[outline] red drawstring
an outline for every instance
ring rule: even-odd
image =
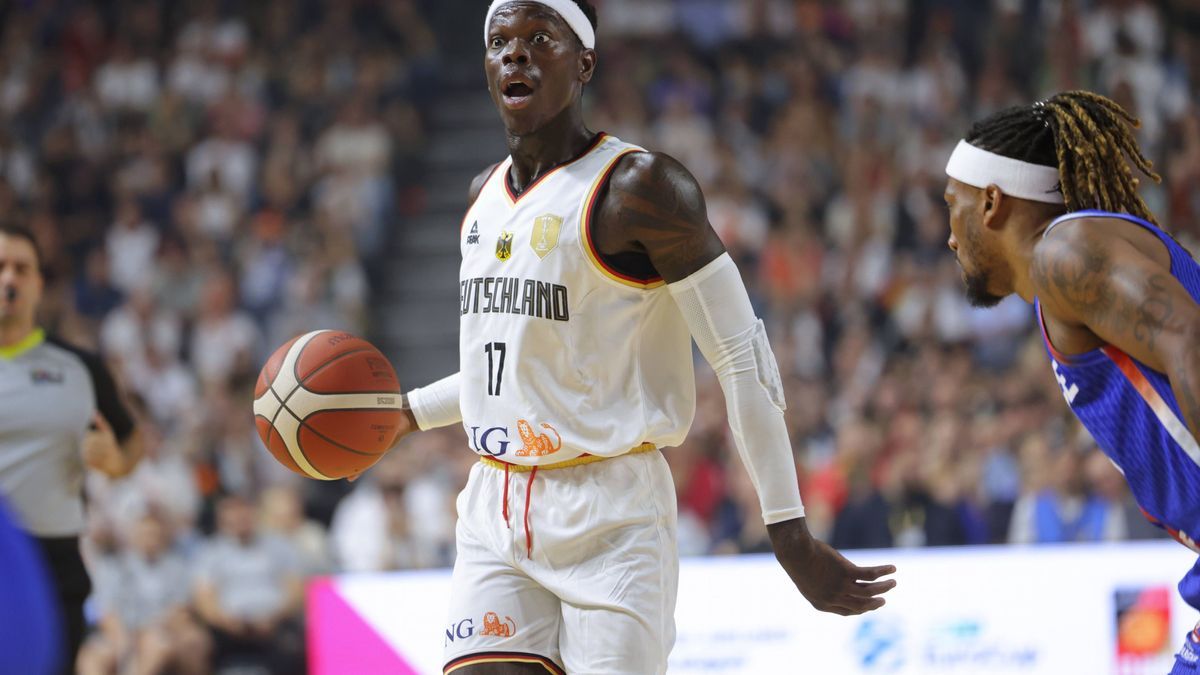
[[[529,513],[532,487],[538,468],[535,464],[531,471],[529,480],[527,484],[526,498],[524,508],[524,525],[526,533],[527,545],[527,558],[532,558],[532,535],[529,522]]]
[[[511,530],[511,525],[509,523],[508,499],[509,485],[509,465],[505,462],[504,467],[505,480],[504,481],[504,493],[503,498],[502,515],[507,527]]]

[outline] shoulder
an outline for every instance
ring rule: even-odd
[[[1111,219],[1083,217],[1059,223],[1046,233],[1033,247],[1030,270],[1035,289],[1040,293],[1044,291],[1061,293],[1081,290],[1086,281],[1105,278],[1112,270],[1114,262],[1129,253],[1136,253],[1136,248],[1122,234],[1121,230],[1113,231]]]
[[[468,205],[473,204],[477,199],[485,184],[502,162],[498,162],[492,164],[479,173],[471,182],[469,192]]]
[[[82,348],[68,342],[55,335],[46,335],[45,344],[81,365],[85,368],[93,379],[112,378],[102,358],[96,353]]]
[[[618,193],[637,194],[655,194],[662,190],[697,200],[703,207],[703,197],[698,181],[684,165],[666,153],[647,151],[634,151],[622,156],[615,165],[609,183],[610,191]]]

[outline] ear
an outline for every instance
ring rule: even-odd
[[[982,204],[983,212],[982,223],[984,227],[994,230],[998,230],[1003,226],[1004,216],[1009,206],[1009,202],[1007,198],[998,186],[991,184],[984,189]]]
[[[583,49],[579,59],[580,67],[580,75],[579,79],[582,84],[588,84],[594,75],[597,62],[597,52],[593,49],[588,49]]]

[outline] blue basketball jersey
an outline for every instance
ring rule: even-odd
[[[1200,553],[1200,446],[1187,428],[1167,376],[1143,364],[1111,344],[1079,355],[1063,355],[1053,347],[1045,330],[1040,305],[1034,304],[1056,378],[1071,409],[1125,476],[1140,507],[1151,521],[1167,530],[1180,542]],[[1200,304],[1200,264],[1175,240],[1153,224],[1131,215],[1089,210],[1069,213],[1054,220],[1046,232],[1061,222],[1084,217],[1120,218],[1152,231],[1170,251],[1170,273],[1186,288],[1193,300]],[[1200,608],[1200,588],[1185,600]]]

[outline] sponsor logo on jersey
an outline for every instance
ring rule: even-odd
[[[470,446],[476,453],[496,457],[506,454],[510,443],[507,426],[495,426],[487,428],[482,431],[480,426],[469,426]]]
[[[498,238],[496,248],[496,257],[502,261],[509,259],[512,254],[513,233],[506,231],[502,231]]]
[[[53,371],[39,368],[31,371],[30,373],[32,384],[36,385],[51,384],[62,384],[64,381],[64,373],[57,371]]]
[[[470,230],[466,240],[466,244],[471,245],[477,245],[479,241],[478,224],[476,220],[472,226]]]
[[[496,612],[486,612],[483,619],[483,626],[479,634],[482,636],[490,636],[506,638],[512,637],[516,634],[517,628],[515,622],[511,617],[506,615],[503,623]]]
[[[532,235],[530,241],[531,247],[540,259],[544,259],[557,245],[563,218],[552,214],[544,214],[534,219]]]
[[[532,425],[527,420],[521,419],[517,422],[518,433],[524,445],[515,452],[515,456],[543,456],[555,453],[563,446],[561,437],[555,428],[549,424],[545,423],[540,424],[541,428],[554,434],[554,441],[545,433],[535,433]]]
[[[514,452],[515,456],[528,457],[538,457],[554,454],[562,448],[562,439],[555,427],[547,423],[540,423],[535,430],[534,424],[520,418],[517,422],[517,434],[523,445]],[[506,426],[498,426],[484,427],[476,425],[464,426],[468,433],[470,448],[478,454],[494,457],[506,455],[512,442],[510,428]]]
[[[466,639],[474,636],[474,626],[472,618],[468,618],[452,622],[447,628],[445,634],[445,644],[453,643],[457,639]]]
[[[460,281],[460,314],[513,314],[562,321],[569,321],[569,294],[566,286],[533,280],[513,277],[479,277]]]

